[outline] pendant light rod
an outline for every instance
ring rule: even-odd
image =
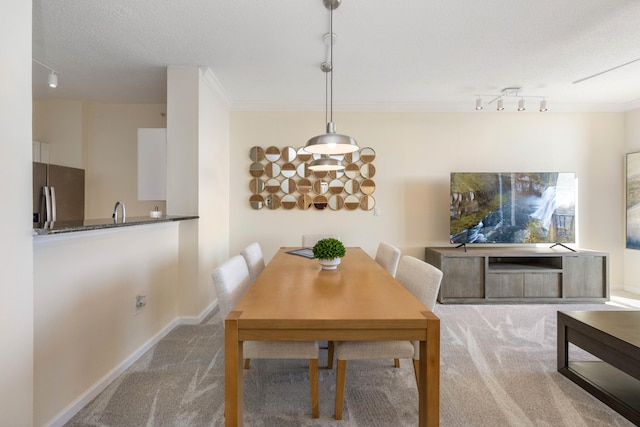
[[[330,122],[333,122],[332,108],[333,106],[333,51],[333,9],[339,6],[339,2],[334,8],[333,4],[330,9],[330,68],[330,108],[331,106],[330,113]]]
[[[347,135],[337,134],[333,118],[333,44],[336,38],[333,32],[333,11],[341,4],[341,0],[323,0],[323,4],[329,11],[329,33],[324,35],[324,39],[325,43],[329,42],[329,59],[321,64],[321,69],[325,74],[325,113],[326,133],[309,139],[305,145],[304,150],[310,153],[330,156],[354,152],[360,149],[355,139]],[[314,166],[321,166],[320,158],[310,164],[310,170]],[[331,73],[327,77],[326,73]]]

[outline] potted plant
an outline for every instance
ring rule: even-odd
[[[335,270],[340,262],[342,257],[344,257],[346,253],[346,249],[341,241],[335,238],[327,238],[319,240],[314,246],[313,249],[314,258],[318,259],[324,270]]]

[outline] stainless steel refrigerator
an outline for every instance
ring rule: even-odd
[[[85,171],[81,169],[37,162],[33,162],[33,218],[34,228],[42,228],[54,222],[80,221],[84,220]]]

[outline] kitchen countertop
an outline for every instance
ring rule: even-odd
[[[112,218],[102,219],[91,219],[72,221],[61,221],[45,223],[43,227],[38,228],[34,225],[33,236],[52,235],[64,233],[85,231],[141,225],[195,219],[200,218],[197,216],[189,216],[171,215],[169,216],[163,216],[159,218],[152,218],[147,216],[133,217],[127,217],[124,221],[120,220],[116,223]]]

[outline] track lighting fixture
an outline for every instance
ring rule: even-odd
[[[476,110],[483,110],[483,97],[490,97],[491,99],[488,104],[495,102],[497,106],[496,111],[504,111],[504,98],[519,98],[518,102],[517,111],[525,111],[525,98],[536,98],[541,99],[539,112],[547,112],[547,104],[546,97],[542,96],[538,96],[520,95],[519,92],[523,89],[520,87],[509,87],[501,90],[499,94],[487,95],[476,95]]]
[[[36,63],[49,70],[50,72],[48,76],[48,86],[52,88],[57,88],[58,86],[58,77],[57,73],[54,69],[43,63],[37,60],[32,58],[32,61]]]
[[[48,78],[48,83],[49,87],[53,88],[57,88],[58,86],[58,79],[57,74],[53,71],[51,71]]]
[[[329,9],[330,17],[329,33],[324,36],[325,43],[329,44],[329,61],[321,63],[321,69],[325,74],[325,109],[326,133],[309,139],[304,148],[307,152],[321,155],[321,157],[312,161],[308,167],[312,170],[340,170],[344,169],[340,161],[330,157],[332,155],[345,154],[358,151],[359,147],[355,139],[349,136],[336,133],[335,125],[332,118],[333,95],[333,45],[336,39],[333,30],[333,11],[341,4],[341,0],[323,0],[324,6]]]
[[[542,112],[546,112],[547,110],[547,106],[546,99],[544,99],[540,101],[540,107],[539,111]]]

